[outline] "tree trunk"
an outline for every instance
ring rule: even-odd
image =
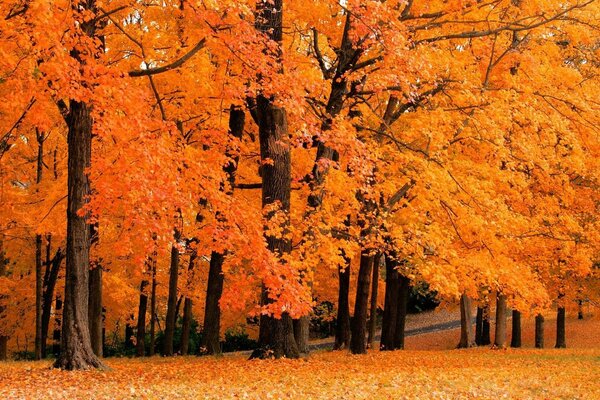
[[[48,240],[46,256],[46,263],[47,267],[44,279],[44,286],[42,307],[42,356],[44,359],[47,355],[47,339],[50,322],[50,318],[52,309],[52,301],[54,296],[54,292],[61,264],[62,264],[63,254],[60,248],[57,251],[53,259],[50,259],[50,252],[51,236],[48,234]]]
[[[0,361],[5,360],[8,358],[7,350],[7,346],[9,337],[5,334],[0,333]],[[0,237],[0,277],[4,277],[6,274],[6,266],[8,262],[5,256],[3,245],[3,241]],[[3,294],[0,298],[0,318],[5,310],[5,306],[2,305],[4,301],[5,297]]]
[[[482,335],[481,341],[481,345],[487,346],[486,345],[491,345],[491,339],[490,335],[491,331],[490,326],[490,309],[489,304],[486,304],[483,309]]]
[[[562,307],[558,307],[557,315],[556,336],[556,341],[555,348],[566,348],[566,329],[565,325],[566,315],[566,311],[564,306],[560,306]]]
[[[350,349],[353,354],[366,354],[367,350],[367,344],[366,340],[369,291],[373,265],[374,261],[374,257],[365,250],[362,251],[361,257],[357,285],[356,297],[354,313],[351,326],[351,332]]]
[[[189,352],[190,333],[193,315],[192,314],[192,310],[193,302],[190,296],[190,292],[192,288],[193,273],[197,257],[196,250],[193,250],[190,256],[188,270],[188,275],[186,285],[186,296],[184,302],[182,325],[181,344],[180,353],[186,356]]]
[[[204,320],[204,326],[203,345],[207,354],[216,355],[221,354],[220,335],[220,309],[219,302],[222,294],[224,278],[222,272],[222,267],[224,260],[224,255],[217,252],[212,252],[210,262]]]
[[[339,266],[338,271],[339,290],[338,291],[338,306],[336,322],[334,350],[344,349],[349,347],[350,339],[350,318],[349,301],[350,279],[350,259],[344,257],[346,264],[345,266]]]
[[[93,351],[98,357],[102,357],[103,353],[103,348],[102,331],[103,327],[102,302],[102,268],[98,263],[90,270],[89,281],[89,297],[88,304],[89,324],[91,344]]]
[[[476,317],[476,321],[475,342],[477,346],[483,345],[482,344],[482,340],[483,318],[483,308],[479,306],[477,308]]]
[[[405,341],[405,327],[410,285],[410,279],[402,274],[398,275],[399,282],[398,301],[397,300],[398,307],[396,319],[396,325],[394,335],[394,349],[404,349]]]
[[[474,341],[472,331],[472,322],[471,303],[470,299],[466,294],[462,294],[460,300],[461,322],[461,335],[459,343],[457,347],[460,348],[468,348],[473,347]]]
[[[577,301],[578,305],[578,319],[580,320],[584,320],[583,300],[581,300],[581,299]]]
[[[155,353],[156,344],[155,340],[156,338],[155,334],[156,312],[156,288],[157,284],[156,279],[156,257],[153,257],[152,261],[152,274],[151,293],[150,316],[150,344],[148,356],[153,356]]]
[[[131,315],[127,322],[126,321],[124,344],[125,350],[133,349],[134,347],[133,338],[134,334],[132,322],[133,322],[133,315]]]
[[[179,251],[177,247],[177,243],[174,243],[171,249],[171,258],[169,276],[169,285],[167,311],[165,326],[164,342],[162,352],[163,356],[173,356],[173,345],[176,320],[178,275],[179,265]],[[180,234],[176,230],[175,237],[175,242],[179,242]]]
[[[146,318],[148,298],[147,293],[146,295],[145,290],[148,285],[148,280],[142,280],[140,287],[140,293],[139,302],[137,323],[136,340],[136,355],[139,357],[143,357],[145,354],[145,346],[146,342],[145,340],[146,332],[145,328],[146,324]]]
[[[301,355],[308,355],[309,351],[309,340],[310,318],[307,316],[302,316],[301,318],[294,320],[293,319],[294,337],[297,344],[298,350]]]
[[[545,320],[543,315],[539,314],[535,316],[535,348],[544,348],[544,324]]]
[[[389,350],[395,350],[394,341],[398,311],[399,291],[400,282],[397,267],[397,262],[394,257],[390,257],[386,255],[385,263],[386,267],[386,285],[383,316],[382,323],[382,329],[380,345],[380,350],[384,351]]]
[[[379,272],[380,258],[381,256],[379,254],[374,257],[373,271],[372,276],[370,306],[369,320],[368,331],[368,348],[374,348],[377,323],[377,313],[378,291]]]
[[[35,345],[34,354],[35,360],[40,360],[42,357],[42,309],[43,287],[42,264],[42,235],[36,235],[35,258],[35,333]]]
[[[57,359],[60,353],[60,349],[62,326],[62,307],[63,303],[60,294],[57,294],[55,302],[55,327],[53,331],[53,348],[52,352]]]
[[[522,346],[521,333],[521,312],[513,309],[512,314],[512,328],[511,343],[511,347],[515,348],[519,348]]]
[[[501,349],[506,348],[506,326],[507,312],[506,299],[505,295],[500,293],[497,295],[496,312],[495,337],[494,346]]]

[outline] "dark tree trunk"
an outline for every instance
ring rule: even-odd
[[[156,257],[153,257],[152,261],[152,272],[151,270],[152,278],[151,288],[150,309],[150,339],[149,356],[153,356],[155,353],[156,344],[155,340],[156,338],[155,334],[156,314],[156,288],[157,284],[156,279]]]
[[[483,319],[483,308],[479,306],[477,307],[476,316],[476,325],[475,338],[475,342],[477,346],[481,346],[482,345],[482,341]]]
[[[282,227],[284,231],[288,231],[291,190],[291,151],[288,138],[288,131],[286,110],[274,104],[274,98],[268,98],[261,94],[256,98],[255,118],[259,128],[260,152],[262,161],[269,160],[269,163],[262,163],[260,171],[262,179],[262,203],[263,209],[274,204],[279,204],[280,208],[279,212],[284,213],[287,218]],[[262,316],[259,337],[259,345],[261,350],[253,356],[265,357],[268,350],[272,350],[275,357],[299,358],[299,353],[294,336],[292,319],[284,312],[279,320],[269,316]],[[259,0],[257,5],[256,28],[276,43],[281,44],[283,32],[283,0]],[[288,238],[267,236],[267,242],[269,250],[279,256],[291,253],[291,243]],[[261,297],[263,305],[270,301],[267,287],[263,285],[263,292]],[[280,46],[275,50],[264,50],[277,58],[281,63],[281,50]],[[274,213],[270,213],[266,219],[272,218]]]
[[[512,310],[512,328],[511,343],[511,347],[515,348],[519,348],[522,346],[521,333],[521,312],[517,310]]]
[[[557,315],[556,332],[556,341],[555,348],[566,348],[566,328],[565,324],[566,316],[566,312],[565,307],[558,307]]]
[[[351,333],[350,332],[350,316],[349,301],[350,279],[350,266],[351,260],[345,257],[346,266],[340,266],[338,270],[339,289],[338,292],[338,305],[336,322],[334,350],[344,349],[349,347]]]
[[[43,290],[42,261],[42,235],[36,235],[35,266],[35,301],[36,305],[35,312],[35,343],[34,356],[36,360],[40,360],[42,357],[42,312]]]
[[[310,319],[307,315],[293,321],[294,337],[297,344],[298,350],[301,355],[307,355],[309,352],[309,339]]]
[[[577,301],[578,305],[578,319],[580,320],[584,320],[583,300],[581,300],[581,299]]]
[[[366,354],[367,350],[367,344],[366,340],[367,326],[368,304],[370,284],[374,260],[373,256],[369,254],[367,250],[362,251],[357,282],[357,287],[354,314],[351,325],[351,332],[350,349],[353,354]]]
[[[486,304],[484,308],[483,309],[483,313],[482,332],[481,345],[482,345],[486,346],[491,344],[491,335],[490,320],[490,311],[489,304]]]
[[[506,348],[506,332],[507,312],[506,299],[505,295],[499,293],[497,296],[496,308],[496,312],[495,335],[494,346],[498,348]]]
[[[184,303],[182,325],[181,344],[180,353],[186,356],[189,352],[190,333],[193,315],[192,314],[192,309],[193,303],[191,297],[188,297],[192,287],[193,275],[197,257],[196,250],[193,250],[190,256],[188,270],[188,276],[186,286],[187,291]]]
[[[460,348],[469,348],[474,346],[474,341],[472,331],[472,323],[471,302],[469,298],[466,294],[462,294],[460,301],[461,321],[461,334],[459,343],[457,347]]]
[[[222,272],[222,267],[224,260],[224,255],[213,251],[211,257],[209,271],[205,309],[204,322],[203,346],[206,350],[206,354],[216,355],[221,354],[220,337],[220,309],[219,302],[222,294],[224,278]]]
[[[0,334],[0,361],[6,360],[8,356],[7,351],[7,346],[9,337],[5,335]],[[6,266],[8,262],[5,256],[2,239],[0,239],[0,277],[6,276]],[[3,294],[0,298],[0,315],[1,317],[6,307],[2,304],[5,298]]]
[[[50,321],[52,301],[54,296],[54,292],[62,260],[64,256],[60,247],[52,260],[49,256],[50,252],[51,236],[48,234],[48,240],[46,256],[46,271],[44,279],[43,303],[42,316],[42,356],[44,359],[47,355],[47,339]]]
[[[368,335],[368,344],[369,348],[374,348],[377,323],[377,314],[378,292],[379,271],[380,259],[381,255],[376,255],[374,258],[373,270],[371,287],[370,310],[369,316]]]
[[[545,319],[543,315],[539,314],[535,316],[535,348],[544,348],[544,325]]]
[[[386,266],[386,284],[384,308],[382,323],[382,329],[380,345],[380,350],[395,350],[394,341],[398,311],[399,291],[400,282],[397,267],[397,262],[394,257],[386,256],[385,264]]]
[[[145,346],[146,342],[145,338],[146,334],[146,317],[147,309],[148,297],[145,291],[148,284],[148,280],[142,280],[140,287],[140,293],[139,302],[137,323],[136,340],[136,355],[139,357],[143,357],[145,354]]]
[[[91,343],[93,351],[98,357],[102,357],[103,353],[103,342],[102,338],[103,322],[103,309],[102,286],[102,267],[99,260],[92,263],[89,274],[89,291],[88,306],[89,326]],[[90,226],[91,247],[94,247],[98,244],[99,236],[97,223]]]
[[[59,294],[57,294],[55,302],[55,327],[53,331],[53,348],[52,352],[57,359],[60,353],[60,349],[62,326],[62,307],[63,303],[61,298]]]
[[[167,311],[165,326],[164,342],[162,352],[163,356],[173,356],[173,346],[177,309],[177,291],[178,283],[179,261],[179,251],[176,244],[174,244],[171,249],[171,258],[169,276],[169,285]],[[175,241],[178,242],[180,237],[179,232],[175,232]]]
[[[410,279],[402,274],[398,275],[399,282],[398,301],[397,300],[398,308],[396,318],[396,325],[394,333],[394,349],[404,349],[405,341],[405,329],[410,283]]]

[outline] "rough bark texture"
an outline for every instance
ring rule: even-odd
[[[310,320],[308,316],[304,316],[300,318],[293,321],[294,336],[300,355],[307,355],[309,352],[309,336]]]
[[[558,307],[557,315],[556,332],[556,341],[555,348],[566,348],[566,326],[565,328],[566,312],[565,307]]]
[[[475,338],[475,342],[477,346],[483,345],[481,344],[482,340],[483,318],[483,308],[479,306],[477,307],[476,316],[476,323]]]
[[[539,314],[535,316],[535,348],[544,348],[544,325],[545,319],[543,315]]]
[[[512,312],[512,326],[511,343],[511,347],[515,348],[519,348],[522,346],[521,333],[521,315],[520,311],[514,310]]]
[[[399,286],[398,299],[398,309],[396,319],[396,325],[394,333],[394,349],[404,349],[405,335],[405,329],[410,283],[410,279],[400,273],[398,277],[399,281],[398,288]]]
[[[377,314],[378,292],[379,271],[380,261],[381,255],[376,255],[374,259],[372,278],[371,288],[370,309],[369,317],[368,334],[368,344],[369,348],[374,348],[376,328],[377,326]]]
[[[171,251],[171,258],[169,276],[169,285],[167,309],[167,314],[166,318],[164,340],[162,352],[163,356],[173,356],[173,345],[177,310],[177,290],[178,282],[179,260],[179,251],[176,245],[173,245]],[[175,241],[178,242],[180,234],[177,231],[175,234]]]
[[[369,291],[373,265],[375,258],[366,251],[362,251],[357,282],[357,287],[354,314],[351,325],[351,330],[350,351],[354,354],[366,354],[367,350],[367,340],[366,342]]]
[[[496,310],[495,337],[494,342],[494,346],[498,348],[506,348],[506,332],[507,312],[506,299],[505,295],[500,293],[497,295]]]
[[[472,330],[472,322],[471,303],[470,299],[466,294],[462,294],[460,301],[461,321],[461,334],[459,343],[457,347],[460,348],[468,348],[473,347],[475,343],[474,340]]]
[[[338,270],[339,285],[338,294],[338,306],[336,322],[335,335],[334,350],[344,349],[349,347],[351,334],[350,325],[349,293],[350,287],[350,259],[345,258],[346,264],[345,266],[340,266]]]
[[[146,317],[147,309],[148,297],[145,291],[148,285],[148,280],[142,280],[140,287],[140,293],[139,302],[137,323],[136,340],[136,355],[139,357],[143,357],[145,354],[145,346],[146,342],[145,338],[146,334]]]
[[[221,253],[212,251],[209,270],[203,328],[203,341],[202,345],[203,349],[207,354],[216,355],[221,354],[220,335],[220,321],[221,315],[219,303],[222,295],[224,278],[222,272],[222,267],[225,259],[225,255]],[[245,124],[245,115],[244,111],[233,105],[230,107],[229,124],[229,135],[238,140],[242,140]],[[227,175],[229,182],[228,194],[233,196],[233,191],[239,158],[237,147],[227,148],[226,155],[231,161],[223,168]]]
[[[380,350],[384,351],[389,350],[394,350],[394,339],[396,327],[396,321],[398,312],[399,290],[399,275],[397,269],[397,263],[395,258],[386,256],[385,264],[386,266],[386,285],[383,316],[382,323],[382,329],[380,345]]]
[[[103,351],[103,322],[102,291],[102,268],[100,265],[96,265],[90,270],[89,281],[89,292],[88,307],[90,338],[93,351],[97,356],[102,357]]]

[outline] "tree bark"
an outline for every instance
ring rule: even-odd
[[[187,291],[184,302],[182,325],[181,344],[180,353],[186,356],[189,352],[189,346],[191,325],[193,316],[192,311],[193,302],[191,297],[189,295],[191,290],[193,273],[195,266],[197,255],[196,250],[193,250],[190,256],[188,270],[188,276],[186,284],[186,291]]]
[[[471,303],[470,299],[466,294],[462,294],[460,300],[461,322],[461,335],[459,343],[457,347],[460,348],[469,348],[474,346],[474,341],[472,331],[472,322]]]
[[[369,348],[374,348],[375,340],[375,336],[377,324],[377,313],[378,291],[379,272],[380,258],[381,257],[378,253],[374,258],[373,270],[371,287],[370,310],[369,316],[368,335],[368,344]]]
[[[482,340],[483,318],[483,308],[479,306],[477,307],[476,316],[476,321],[475,342],[477,346],[483,345],[482,344]]]
[[[297,344],[298,350],[301,355],[307,355],[309,352],[309,339],[310,319],[308,316],[304,316],[298,319],[293,320],[294,337]]]
[[[47,355],[47,339],[50,322],[50,318],[52,309],[52,301],[54,296],[54,292],[60,269],[64,256],[60,247],[57,251],[53,259],[50,259],[51,243],[51,236],[48,235],[47,243],[46,262],[46,272],[44,275],[44,284],[42,308],[42,356],[44,359]]]
[[[497,294],[496,313],[495,336],[494,342],[494,346],[498,348],[506,348],[506,324],[507,314],[506,297],[501,293]]]
[[[89,326],[91,343],[93,351],[98,357],[102,357],[103,353],[103,338],[102,334],[103,328],[103,309],[102,286],[102,267],[100,261],[98,260],[92,263],[89,274],[89,291],[88,306]],[[97,223],[90,226],[91,247],[97,246],[99,238],[98,227]]]
[[[57,359],[60,352],[61,336],[62,328],[62,308],[63,302],[60,294],[57,293],[55,303],[55,327],[53,331],[53,347],[52,352]]]
[[[382,323],[382,329],[380,345],[380,351],[395,350],[394,341],[398,311],[399,291],[400,282],[397,267],[397,262],[394,257],[390,257],[386,255],[385,263],[386,267],[386,285],[383,316]]]
[[[5,334],[0,333],[0,361],[8,359],[7,346],[9,337]],[[6,265],[9,263],[5,256],[3,245],[3,241],[0,237],[0,277],[6,276]],[[5,306],[3,304],[6,298],[3,294],[0,298],[0,317],[5,310]]]
[[[350,259],[344,257],[346,264],[345,266],[339,266],[338,271],[338,279],[339,283],[338,296],[338,306],[336,322],[334,350],[344,349],[349,347],[351,333],[350,332],[350,316],[349,301],[350,279]]]
[[[362,251],[358,277],[354,314],[351,325],[351,330],[350,351],[354,354],[366,354],[367,350],[367,344],[366,340],[369,291],[373,265],[374,261],[374,257],[365,250]]]
[[[128,320],[127,320],[125,328],[124,346],[126,350],[133,349],[134,347],[133,339],[134,333],[133,326],[132,324],[134,316],[133,317],[133,313]]]
[[[543,315],[539,314],[535,316],[535,348],[544,348],[544,325],[545,319]]]
[[[136,340],[136,355],[139,357],[143,357],[145,354],[146,319],[148,297],[145,291],[148,284],[148,280],[142,280],[140,287],[140,293],[139,302],[137,323]]]
[[[152,272],[151,270],[152,278],[151,288],[150,311],[150,346],[148,354],[150,356],[154,356],[155,352],[156,344],[155,340],[156,338],[155,334],[156,314],[156,288],[157,284],[156,279],[156,257],[153,257],[151,261],[152,263]]]
[[[512,328],[511,343],[511,347],[515,348],[519,348],[522,346],[521,333],[521,312],[517,310],[512,310]]]
[[[35,256],[35,323],[35,345],[34,354],[35,360],[40,360],[42,357],[42,309],[43,287],[42,264],[42,235],[36,235]]]
[[[167,311],[165,326],[164,342],[162,352],[162,356],[173,356],[173,345],[176,320],[178,276],[179,268],[179,251],[177,247],[177,243],[181,237],[177,230],[175,233],[175,243],[171,249],[171,258],[169,276],[169,285]]]
[[[566,320],[566,311],[564,306],[559,306],[557,313],[556,336],[556,341],[555,348],[566,348],[566,328],[565,324]]]
[[[481,345],[490,345],[491,343],[491,339],[490,335],[491,331],[490,326],[490,309],[489,304],[486,304],[483,309],[482,335],[481,341]]]
[[[402,274],[398,274],[399,283],[398,300],[397,302],[398,308],[396,319],[396,325],[394,335],[394,349],[404,349],[405,341],[405,328],[407,312],[410,284],[410,279]]]

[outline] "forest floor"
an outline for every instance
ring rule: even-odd
[[[247,398],[256,399],[476,399],[518,398],[523,399],[600,399],[600,318],[582,320],[567,320],[567,342],[569,349],[533,350],[533,322],[527,319],[523,323],[523,349],[493,350],[486,348],[453,350],[458,339],[458,330],[448,330],[408,337],[405,351],[389,352],[373,351],[364,356],[353,356],[344,351],[333,352],[321,351],[313,352],[307,360],[248,360],[242,355],[221,358],[205,357],[186,357],[134,359],[106,359],[109,371],[68,372],[50,369],[50,361],[0,363],[0,399],[207,399]],[[554,320],[548,320],[546,326],[546,346],[554,345]]]

